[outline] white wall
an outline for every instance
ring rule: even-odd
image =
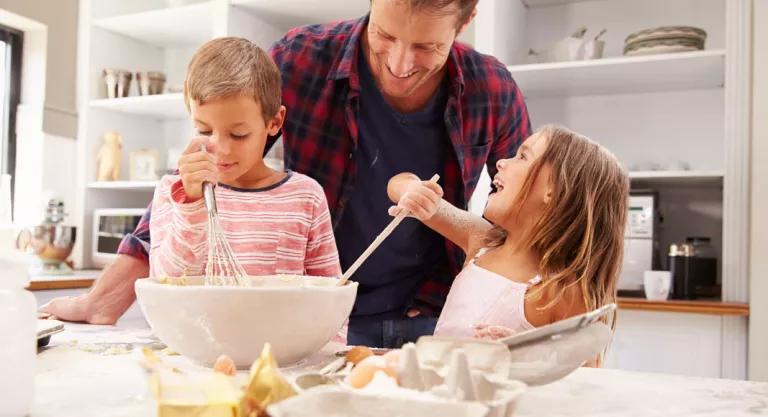
[[[768,381],[768,317],[768,261],[766,257],[768,250],[768,188],[768,120],[765,116],[768,112],[768,0],[753,0],[753,84],[751,190],[750,257],[750,312],[749,335],[749,380]]]
[[[75,107],[77,43],[77,0],[0,0],[0,23],[24,31],[24,44],[22,76],[22,96],[19,108],[17,128],[17,161],[15,174],[17,186],[15,220],[25,225],[38,221],[41,215],[41,200],[43,193],[60,196],[70,212],[75,208],[75,165],[77,122]]]
[[[77,132],[77,120],[75,109],[77,42],[77,22],[78,0],[0,0],[0,8],[36,21],[46,25],[48,29],[48,41],[47,60],[49,69],[45,78],[46,82],[44,118],[44,131],[50,134],[74,138]]]

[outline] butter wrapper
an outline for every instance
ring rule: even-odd
[[[276,360],[271,350],[271,345],[266,343],[260,357],[252,365],[248,381],[243,388],[243,394],[240,401],[239,417],[257,417],[266,415],[266,407],[297,395],[297,392],[280,371]]]
[[[147,376],[147,384],[149,395],[149,404],[154,415],[158,417],[237,417],[238,413],[239,390],[235,380],[223,374],[215,372],[201,372],[187,373],[166,364],[153,352],[147,348],[142,348],[142,354],[143,360],[139,364]]]
[[[149,389],[155,402],[156,417],[237,417],[237,412],[239,393],[231,378],[219,373],[210,373],[195,375],[180,375],[167,370],[158,370],[148,377]]]

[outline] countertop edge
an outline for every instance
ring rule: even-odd
[[[86,270],[75,270],[73,273],[64,275],[33,275],[29,276],[29,284],[26,290],[35,291],[65,289],[72,289],[87,288],[91,286],[95,280],[101,275],[102,271],[98,269],[88,269]]]
[[[54,290],[63,289],[71,289],[90,288],[96,278],[87,278],[71,277],[73,278],[54,280],[32,280],[26,288],[27,290],[32,291]]]
[[[618,297],[617,303],[620,310],[627,310],[661,312],[718,315],[731,315],[747,317],[751,314],[748,303],[738,303],[714,301],[686,300],[675,300],[653,301],[642,298],[626,297]],[[31,277],[30,282],[26,289],[30,291],[37,291],[67,289],[81,289],[91,287],[101,271],[77,271],[72,275]]]
[[[731,315],[748,317],[750,313],[750,309],[748,303],[739,303],[712,301],[682,300],[675,300],[655,301],[639,298],[619,297],[617,303],[620,310],[634,310],[645,311],[668,312],[715,315]]]

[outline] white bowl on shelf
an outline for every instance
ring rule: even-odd
[[[351,312],[357,293],[357,282],[348,282],[342,287],[336,285],[337,278],[294,276],[277,276],[249,277],[249,287],[204,286],[204,277],[188,277],[185,285],[168,284],[163,278],[150,278],[137,280],[135,286],[138,302],[145,317],[156,336],[172,350],[203,366],[212,367],[218,357],[223,354],[230,356],[239,369],[248,369],[260,355],[265,343],[269,343],[280,366],[294,365],[324,347],[339,331]]]

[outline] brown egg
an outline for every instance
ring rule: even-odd
[[[213,371],[222,373],[229,376],[234,376],[236,373],[236,366],[233,360],[229,356],[225,355],[221,355],[216,361],[213,367]]]
[[[359,389],[368,385],[373,379],[376,372],[381,371],[390,377],[399,380],[398,375],[397,366],[390,365],[383,357],[377,356],[371,356],[364,359],[356,365],[351,372],[349,378],[349,383],[351,387]]]
[[[346,360],[354,365],[356,365],[365,359],[373,355],[373,351],[369,348],[365,346],[356,346],[347,352],[346,356]]]

